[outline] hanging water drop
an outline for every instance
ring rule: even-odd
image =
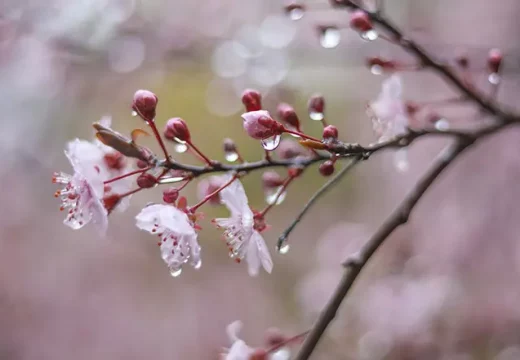
[[[335,27],[329,27],[321,29],[320,38],[320,45],[324,48],[334,48],[340,43],[341,37],[339,29]]]
[[[182,268],[181,267],[177,267],[174,266],[170,267],[170,274],[172,277],[176,277],[180,276],[182,272]]]
[[[202,261],[199,259],[193,266],[194,268],[198,270],[199,269],[200,269],[202,265]]]
[[[131,114],[132,117],[135,117],[139,114],[135,111],[132,111]]]
[[[305,13],[304,9],[302,6],[298,6],[296,5],[289,8],[288,8],[287,12],[288,16],[291,20],[296,21],[302,19]]]
[[[371,73],[374,75],[381,75],[383,72],[383,67],[379,65],[372,65],[370,68]]]
[[[174,148],[177,153],[183,153],[187,151],[188,150],[188,146],[185,142],[178,140],[176,140],[176,144],[175,144]]]
[[[290,245],[286,243],[283,243],[278,249],[278,253],[284,255],[288,253],[290,249]]]
[[[264,149],[268,151],[271,151],[276,149],[280,143],[281,137],[280,135],[274,135],[274,136],[261,140],[261,143]]]
[[[268,205],[279,205],[284,201],[287,194],[287,193],[282,186],[279,187],[274,189],[268,189],[265,193],[265,200]]]
[[[407,149],[401,149],[397,151],[396,151],[394,155],[394,164],[397,170],[401,172],[407,172],[409,169],[408,153]]]
[[[311,120],[318,121],[322,121],[324,118],[324,113],[320,112],[309,112],[309,116]]]
[[[235,151],[228,151],[226,152],[225,153],[225,157],[226,161],[230,162],[234,162],[239,159],[239,154]]]
[[[489,84],[490,83],[494,85],[498,85],[500,83],[501,79],[499,74],[497,73],[491,73],[488,77]]]
[[[369,41],[371,41],[376,40],[379,36],[376,30],[372,29],[362,33],[361,34],[362,39]]]
[[[450,125],[447,119],[441,118],[435,122],[434,127],[439,131],[445,131],[449,130],[450,126]]]
[[[184,180],[186,180],[186,178],[182,176],[175,176],[171,177],[163,177],[157,182],[160,184],[170,184],[180,182]]]

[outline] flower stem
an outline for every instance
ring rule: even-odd
[[[169,163],[170,163],[170,156],[160,135],[155,124],[155,122],[151,121],[147,121],[148,124],[151,128],[165,156],[166,162]]]
[[[300,136],[302,138],[319,142],[323,141],[322,140],[305,134],[301,132],[296,131],[285,128],[284,131],[284,132]]]
[[[271,204],[267,205],[258,215],[260,218],[264,217],[267,212],[276,205],[277,202],[280,197],[286,190],[289,185],[296,177],[294,176],[290,176],[285,179],[277,193],[276,197],[274,199]]]
[[[189,209],[192,213],[196,211],[197,209],[208,201],[214,196],[216,195],[225,188],[231,184],[234,180],[238,178],[238,173],[237,173],[228,181],[220,187],[210,194],[206,195],[201,201],[193,206]]]
[[[266,350],[267,354],[272,353],[287,345],[289,345],[294,342],[302,340],[310,331],[311,330],[308,330],[301,333],[287,339],[281,342],[274,345]]]
[[[121,179],[137,174],[143,173],[151,169],[152,168],[151,166],[145,168],[136,170],[119,176],[113,178],[108,180],[104,181],[104,184],[108,184]]]
[[[200,151],[191,141],[188,141],[186,142],[192,150],[201,157],[202,160],[208,164],[206,165],[213,166],[213,162]]]

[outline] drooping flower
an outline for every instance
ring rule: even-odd
[[[54,183],[64,184],[64,188],[56,192],[55,196],[61,198],[62,203],[60,210],[68,212],[63,223],[73,229],[79,229],[91,221],[95,223],[100,234],[105,235],[108,223],[107,212],[102,202],[104,191],[103,177],[99,167],[93,166],[90,158],[93,154],[82,151],[84,141],[77,139],[68,143],[65,153],[73,168],[75,174],[71,175],[61,172],[55,173],[53,179]]]
[[[269,251],[261,234],[255,228],[255,222],[254,215],[248,204],[248,200],[244,189],[238,178],[220,192],[220,197],[224,205],[228,208],[231,213],[230,218],[221,218],[215,219],[215,223],[220,227],[225,228],[224,235],[229,249],[230,257],[239,262],[245,258],[248,264],[248,271],[251,276],[257,275],[261,265],[269,273],[271,273],[273,265]],[[231,175],[227,175],[227,181],[231,180]]]
[[[155,204],[144,207],[136,217],[136,224],[138,228],[159,236],[160,240],[161,257],[168,266],[171,275],[175,277],[181,274],[183,264],[189,263],[196,269],[200,268],[201,264],[200,253],[201,249],[197,241],[197,234],[192,225],[186,213],[171,205]]]
[[[378,137],[378,141],[385,141],[395,136],[403,134],[407,132],[407,128],[409,124],[409,119],[407,114],[405,105],[402,99],[402,82],[399,75],[395,74],[383,82],[381,92],[376,100],[369,104],[369,112],[372,119],[374,131]]]

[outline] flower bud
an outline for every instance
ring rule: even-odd
[[[323,116],[324,113],[325,101],[322,95],[318,94],[316,94],[310,97],[308,104],[308,110],[310,115],[311,113],[311,117],[312,119],[312,114],[320,114]]]
[[[503,55],[501,51],[500,50],[495,48],[490,50],[488,55],[488,59],[487,62],[489,70],[493,73],[498,73],[501,64],[503,59]]]
[[[279,174],[274,171],[265,171],[262,175],[262,183],[264,188],[276,188],[282,185],[284,181],[284,180]]]
[[[296,142],[288,139],[283,139],[276,150],[276,153],[279,158],[285,160],[292,159],[299,156],[304,156],[308,155],[308,151],[306,149]]]
[[[368,57],[366,61],[368,67],[371,68],[375,66],[379,66],[381,69],[386,70],[395,70],[397,66],[395,62],[391,60],[387,60],[380,57]]]
[[[288,175],[293,178],[295,178],[299,176],[303,173],[304,168],[300,166],[291,166],[293,167],[289,167],[288,171]]]
[[[296,129],[300,129],[300,122],[298,117],[293,107],[288,104],[284,103],[282,103],[278,105],[277,110],[278,115],[281,120],[288,124]]]
[[[255,139],[261,140],[277,135],[281,134],[284,130],[283,125],[274,120],[267,111],[263,110],[258,110],[245,113],[242,115],[243,121],[243,126],[248,135]]]
[[[327,140],[328,139],[332,139],[336,140],[338,137],[338,128],[333,125],[327,125],[323,130],[323,136],[322,134],[323,139]]]
[[[420,107],[420,105],[411,101],[406,101],[404,105],[405,105],[406,113],[409,115],[413,115],[419,111]]]
[[[197,193],[199,200],[203,200],[207,196],[211,195],[213,193],[218,189],[225,183],[225,179],[220,176],[211,176],[204,179],[199,182],[197,188]],[[208,204],[214,205],[218,205],[221,203],[219,194],[216,194],[208,199]]]
[[[287,341],[287,337],[282,333],[280,329],[276,328],[270,328],[266,330],[265,335],[265,343],[270,347],[276,346],[284,343]]]
[[[172,204],[178,199],[179,195],[179,190],[176,188],[172,188],[174,187],[166,189],[163,192],[163,200],[165,203]]]
[[[261,98],[261,94],[257,91],[252,89],[248,89],[243,92],[242,97],[242,102],[248,112],[261,110],[262,109]]]
[[[156,108],[158,101],[157,96],[153,93],[147,90],[138,90],[134,95],[133,101],[132,108],[142,119],[148,122],[153,122],[156,114]]]
[[[165,126],[164,133],[165,138],[173,141],[177,139],[185,142],[190,141],[191,138],[189,130],[186,123],[183,119],[179,118],[172,118],[167,121]]]
[[[266,350],[259,348],[255,348],[252,353],[249,355],[248,360],[267,360],[269,355]]]
[[[361,10],[357,10],[353,12],[352,12],[350,16],[350,26],[351,28],[360,32],[366,32],[373,29],[373,27],[370,19],[368,15],[365,11]]]
[[[119,194],[112,194],[105,196],[103,199],[103,204],[109,215],[120,202],[122,198]]]
[[[146,161],[139,159],[138,161],[137,159],[136,165],[139,169],[143,169],[147,167],[148,167],[148,163]]]
[[[229,152],[236,152],[237,150],[237,148],[233,140],[229,138],[225,138],[223,142],[223,148],[224,152],[228,153]]]
[[[151,174],[147,173],[142,173],[144,174],[139,175],[137,179],[137,185],[141,188],[149,188],[153,187],[157,184],[157,180],[156,177]]]
[[[333,174],[334,172],[334,163],[330,160],[328,160],[324,162],[319,166],[319,171],[322,176],[329,176]]]

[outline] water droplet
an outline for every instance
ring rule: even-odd
[[[279,187],[274,189],[270,189],[266,190],[265,195],[265,200],[268,205],[272,205],[276,202],[275,206],[276,205],[278,205],[282,203],[285,199],[287,192],[283,191],[283,187],[281,186]]]
[[[187,151],[188,150],[188,146],[185,143],[177,142],[174,147],[175,151],[178,153],[183,153]]]
[[[180,276],[182,272],[182,268],[181,267],[177,267],[174,266],[170,267],[170,274],[172,277],[176,277]]]
[[[378,65],[372,65],[370,69],[371,73],[375,75],[381,75],[383,73],[383,69],[382,66]]]
[[[199,269],[200,269],[202,265],[202,261],[199,259],[193,266],[194,268],[198,270]]]
[[[288,15],[291,20],[296,21],[302,19],[305,13],[304,9],[301,7],[294,7],[288,11]]]
[[[405,172],[409,170],[409,166],[408,155],[407,149],[399,149],[401,150],[396,151],[394,157],[394,164],[397,170],[401,172]]]
[[[310,119],[316,121],[322,121],[324,118],[324,113],[318,112],[310,112],[309,115]]]
[[[437,130],[440,131],[445,131],[449,130],[450,126],[449,122],[446,119],[442,118],[438,120],[437,120],[434,125]]]
[[[175,177],[170,177],[162,178],[157,182],[160,184],[170,184],[180,182],[186,179],[185,177],[179,176],[173,176]]]
[[[488,77],[489,84],[490,83],[494,85],[498,85],[500,83],[501,79],[500,75],[497,73],[491,73]]]
[[[283,254],[281,255],[287,254],[290,248],[290,245],[286,243],[283,243],[278,249],[278,253]]]
[[[339,29],[334,27],[329,27],[321,30],[320,39],[320,45],[324,48],[334,48],[340,43],[341,37]]]
[[[365,40],[370,41],[376,40],[379,36],[376,30],[372,29],[365,32],[361,33],[361,37]]]
[[[139,114],[135,111],[132,111],[131,114],[132,117],[135,117]]]
[[[226,161],[230,162],[234,162],[239,159],[239,154],[237,152],[233,151],[227,151],[229,152],[225,152],[225,157]]]
[[[261,143],[264,149],[268,151],[271,151],[276,149],[280,143],[281,137],[280,135],[273,135],[275,136],[261,140]]]

